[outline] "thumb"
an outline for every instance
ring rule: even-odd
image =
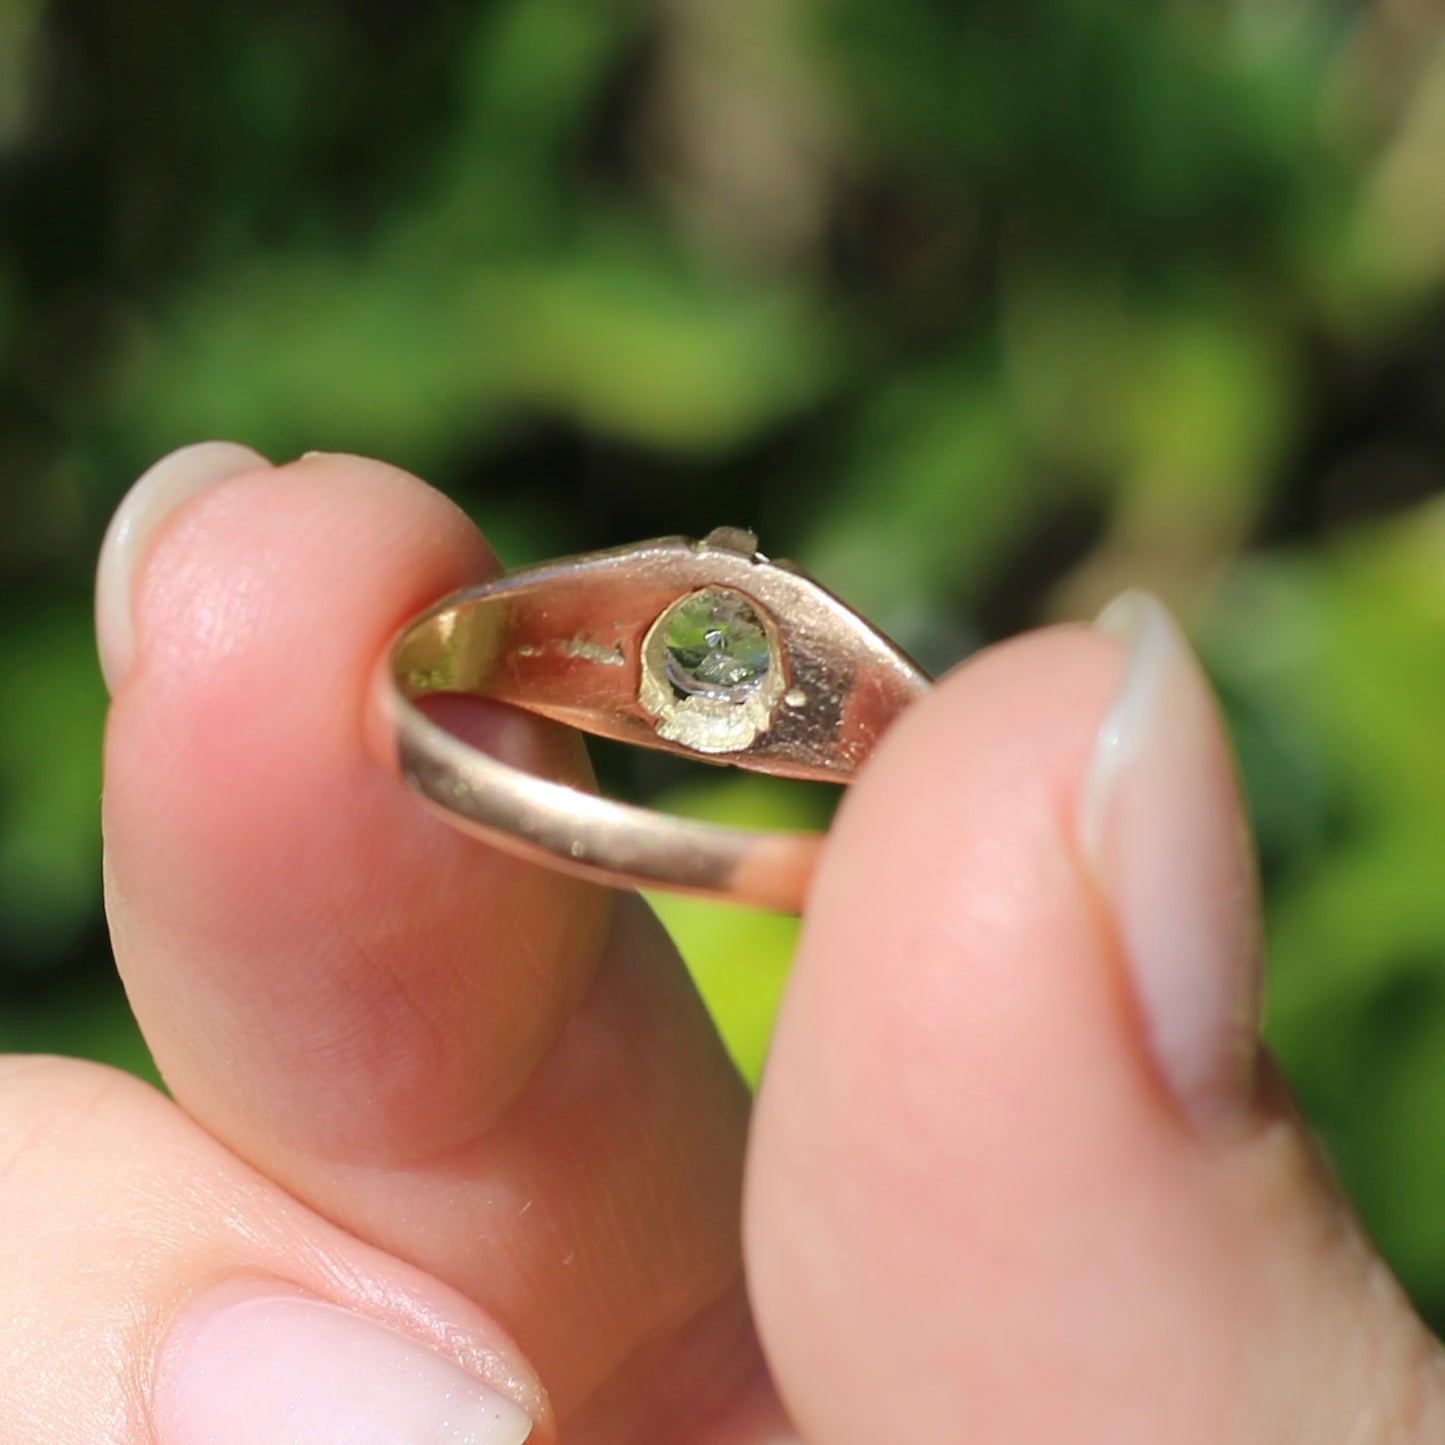
[[[814,887],[799,958],[758,1105],[748,1191],[748,1258],[759,1323],[779,1386],[804,1437],[815,1445],[870,1445],[879,1439],[1204,1444],[1445,1439],[1445,1383],[1438,1350],[1358,1231],[1258,1053],[1259,934],[1252,857],[1216,708],[1185,641],[1158,603],[1135,596],[1109,610],[1098,629],[1050,631],[995,650],[955,673],[895,727],[842,809]]]

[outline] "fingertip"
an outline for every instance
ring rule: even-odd
[[[806,1437],[862,1442],[899,1425],[886,1398],[871,1418],[847,1417],[826,1382],[865,1354],[917,1410],[913,1426],[923,1438],[956,1436],[959,1420],[976,1420],[980,1439],[1034,1438],[1028,1432],[1072,1417],[1019,1395],[1017,1376],[1068,1369],[1090,1310],[1104,1329],[1116,1304],[1155,1289],[1144,1264],[1170,1252],[1185,1232],[1161,1203],[1180,1191],[1179,1133],[1148,1069],[1114,936],[1081,860],[1075,831],[1081,780],[1122,667],[1119,646],[1091,630],[1071,626],[1007,643],[960,668],[897,724],[844,803],[825,852],[758,1104],[749,1180],[748,1251],[762,1334],[784,1395]]]
[[[371,700],[378,659],[405,620],[443,595],[495,573],[496,557],[457,506],[417,479],[379,462],[328,453],[240,476],[189,499],[151,544],[134,584],[135,656],[107,728],[105,797],[108,903],[119,961],[141,1021],[171,1088],[256,1143],[285,1134],[300,1148],[420,1150],[476,1132],[520,1090],[586,984],[608,922],[607,894],[491,851],[431,818],[390,770],[376,765]],[[559,749],[520,715],[470,719],[491,741],[548,766]],[[385,1107],[360,1108],[350,1081],[364,1077]],[[500,953],[491,972],[462,963]],[[582,768],[581,750],[569,734],[573,770]],[[306,1090],[311,1112],[294,1107]]]
[[[825,852],[755,1116],[746,1216],[748,1266],[762,1337],[781,1392],[804,1437],[858,1445],[895,1433],[983,1442],[1274,1439],[1343,1418],[1395,1419],[1403,1379],[1410,1418],[1445,1418],[1438,1352],[1359,1233],[1298,1122],[1236,1065],[1243,1047],[1258,1052],[1251,1001],[1257,977],[1255,898],[1224,740],[1202,671],[1157,605],[1136,600],[1105,615],[1105,629],[1053,629],[992,650],[953,674],[896,725],[844,804]],[[844,1396],[835,1386],[865,1363],[874,1388]],[[1214,1128],[1221,1089],[1233,1098],[1231,1128]]]
[[[246,468],[183,493],[172,505],[130,580],[133,664],[137,670],[153,659],[174,677],[175,691],[203,697],[217,692],[218,666],[259,702],[277,689],[283,669],[296,678],[347,680],[346,696],[365,700],[379,655],[402,621],[443,594],[496,574],[500,565],[480,531],[449,498],[403,470],[377,460],[337,453],[313,453],[261,472]],[[364,726],[364,713],[332,706],[331,719]],[[200,694],[191,694],[191,681],[209,683]],[[160,676],[150,679],[157,689],[169,684]]]
[[[476,1440],[481,1445],[555,1442],[555,1423],[546,1391],[513,1339],[490,1314],[437,1279],[326,1221],[226,1150],[158,1092],[128,1075],[75,1059],[0,1059],[0,1137],[5,1143],[5,1168],[0,1178],[0,1391],[8,1440],[103,1440],[114,1445],[194,1445],[195,1441],[264,1440],[270,1445],[381,1438]]]
[[[223,441],[195,443],[173,451],[152,465],[129,489],[109,523],[98,557],[95,596],[95,621],[99,662],[108,689],[114,693],[130,667],[135,648],[135,631],[132,613],[134,581],[149,545],[162,526],[186,500],[213,485],[246,472],[270,468],[270,461],[249,447]]]

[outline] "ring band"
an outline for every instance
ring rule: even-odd
[[[761,556],[752,533],[720,527],[701,542],[666,538],[528,567],[454,594],[407,624],[394,643],[383,679],[383,705],[402,778],[451,824],[511,852],[613,886],[662,888],[789,912],[799,912],[822,838],[816,833],[755,832],[686,820],[606,799],[527,773],[464,743],[414,706],[417,699],[436,692],[490,697],[599,736],[787,778],[847,783],[897,716],[930,687],[928,676],[894,644],[795,566]]]

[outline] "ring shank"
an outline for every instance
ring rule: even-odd
[[[389,697],[400,772],[409,785],[453,826],[516,855],[613,887],[656,887],[786,912],[799,912],[821,844],[819,834],[749,831],[681,819],[608,799],[528,774],[464,743],[393,692]]]

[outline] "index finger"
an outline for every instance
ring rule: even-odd
[[[281,468],[246,471],[190,499],[158,532],[135,582],[136,662],[117,687],[108,734],[105,815],[115,948],[142,1025],[175,1097],[219,1137],[331,1219],[460,1288],[499,1318],[538,1367],[566,1427],[585,1419],[628,1434],[637,1416],[677,1420],[718,1402],[757,1366],[740,1276],[737,1214],[747,1099],[679,960],[648,911],[632,900],[490,850],[433,818],[375,758],[366,743],[366,707],[377,658],[409,614],[497,565],[461,512],[413,477],[359,458],[315,457]],[[586,783],[586,760],[576,735],[516,712],[458,701],[448,722],[518,766]]]

